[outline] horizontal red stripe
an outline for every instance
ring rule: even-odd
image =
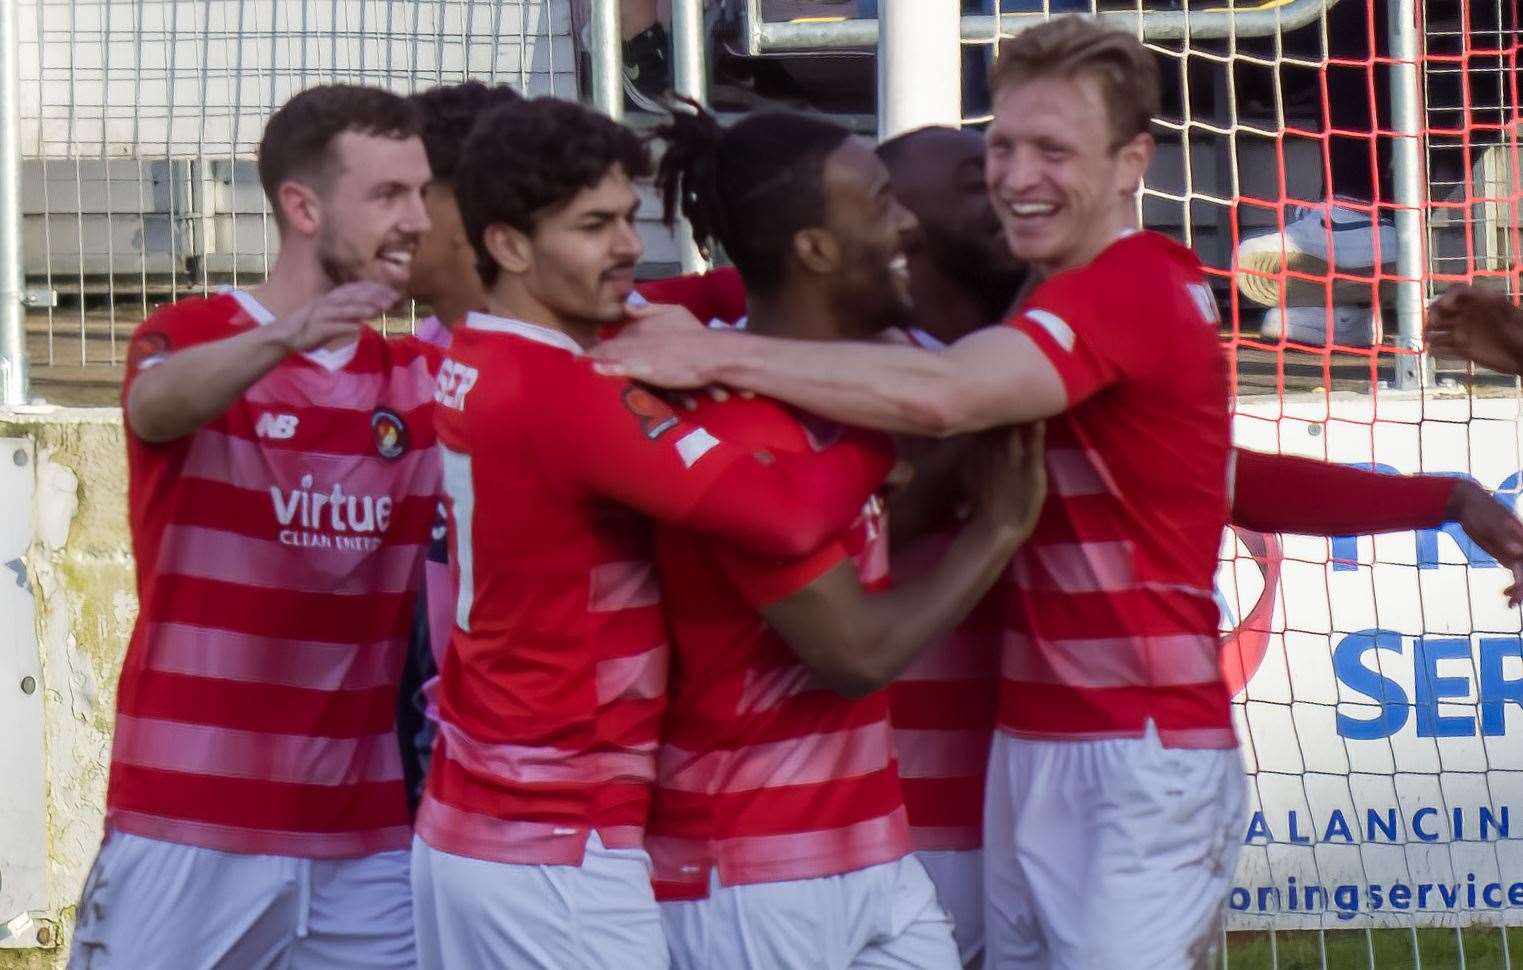
[[[733,750],[687,751],[670,742],[662,745],[659,757],[659,783],[662,788],[709,793],[738,793],[761,788],[812,785],[879,772],[889,766],[893,757],[892,733],[885,719],[855,728],[750,745]]]
[[[456,762],[436,756],[431,763],[426,788],[434,799],[463,811],[488,814],[498,818],[548,822],[560,825],[589,826],[594,787],[584,784],[557,784],[537,785],[505,784],[488,777],[469,774]]]
[[[1016,631],[1049,639],[1096,639],[1121,636],[1167,636],[1179,634],[1216,635],[1219,615],[1214,601],[1196,596],[1162,590],[1137,589],[1125,592],[1064,594],[1050,593],[1016,593],[1010,616],[1010,627]]]
[[[891,722],[895,728],[963,730],[993,730],[998,709],[999,685],[997,666],[987,678],[972,681],[916,682],[896,681],[891,689]]]
[[[231,827],[278,831],[339,834],[369,831],[407,825],[408,819],[404,788],[400,781],[378,782],[336,787],[197,775],[116,763],[112,764],[107,803],[109,812],[124,811]]]
[[[649,830],[658,834],[686,837],[728,837],[736,835],[769,835],[805,832],[825,828],[833,828],[892,812],[903,804],[899,779],[893,766],[867,775],[810,785],[783,786],[717,795],[658,788],[655,794]]]
[[[902,780],[905,803],[912,827],[945,828],[970,827],[977,828],[982,824],[985,783],[985,772],[971,776],[952,778],[918,779],[906,778]]]
[[[699,693],[691,689],[670,699],[671,707],[665,728],[665,740],[689,751],[703,751],[794,740],[807,735],[848,730],[887,720],[889,712],[889,690],[882,690],[859,700],[850,700],[827,688],[820,688],[789,698],[765,712],[738,715],[733,706],[736,695],[733,691],[711,688]]]
[[[909,854],[912,849],[904,808],[900,806],[884,816],[867,819],[839,827],[785,835],[749,835],[719,840],[714,847],[721,884],[730,885],[816,878],[848,872],[897,860]]]
[[[126,715],[245,730],[339,738],[365,737],[395,730],[396,684],[354,691],[326,691],[194,677],[128,667],[123,670],[117,710]]]
[[[1221,681],[1164,688],[1118,688],[1082,689],[1048,685],[1026,685],[1004,681],[1001,690],[1000,728],[1023,736],[1120,737],[1141,735],[1148,720],[1154,721],[1160,733],[1207,729],[1232,731],[1230,700]],[[1207,745],[1213,747],[1232,747],[1231,742]]]
[[[178,576],[155,576],[151,594],[145,601],[138,622],[168,622],[229,630],[250,635],[282,639],[344,643],[361,643],[409,636],[416,594],[348,596],[294,592]]]

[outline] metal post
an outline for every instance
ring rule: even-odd
[[[671,0],[672,30],[673,77],[675,93],[706,106],[707,72],[706,68],[704,16],[702,0]],[[692,237],[691,231],[685,220],[680,220],[674,228],[677,239],[680,265],[684,273],[705,271],[709,268]]]
[[[591,94],[594,107],[617,121],[622,120],[624,103],[623,90],[622,41],[618,0],[592,0],[588,36],[588,51],[591,69]]]
[[[10,406],[25,404],[27,399],[27,372],[25,354],[25,317],[22,260],[19,116],[19,88],[17,4],[11,0],[0,1],[0,403]]]
[[[1397,271],[1401,279],[1396,285],[1397,325],[1397,347],[1413,351],[1420,351],[1424,308],[1423,280],[1427,272],[1425,248],[1426,189],[1422,148],[1424,113],[1419,80],[1420,48],[1415,0],[1390,0],[1389,24],[1392,122],[1393,128],[1393,190],[1398,208],[1395,215],[1398,242]],[[1429,359],[1425,353],[1397,357],[1395,375],[1397,388],[1420,388],[1429,383]]]
[[[961,14],[958,0],[881,0],[877,60],[879,139],[886,139],[928,125],[961,125]]]

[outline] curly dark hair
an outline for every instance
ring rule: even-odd
[[[413,95],[409,99],[419,111],[422,138],[434,179],[445,182],[453,182],[463,145],[480,116],[494,107],[519,101],[522,96],[508,84],[488,85],[476,79],[457,84],[437,86]]]
[[[315,85],[293,96],[270,117],[260,140],[257,165],[262,186],[279,225],[282,219],[276,197],[280,185],[291,178],[322,188],[327,175],[326,164],[331,143],[340,134],[349,131],[398,139],[410,138],[419,134],[419,120],[415,106],[402,96],[380,88],[343,84]]]
[[[486,227],[500,223],[532,235],[539,215],[569,203],[579,192],[594,187],[616,166],[633,179],[651,174],[650,157],[644,143],[631,130],[580,104],[543,96],[497,107],[482,116],[464,145],[455,174],[456,197],[467,236],[475,250],[482,281],[489,287],[495,284],[500,269],[484,245]]]
[[[802,230],[822,226],[826,218],[823,174],[826,158],[851,137],[851,132],[839,124],[817,117],[778,111],[753,113],[727,129],[692,102],[690,112],[680,112],[655,134],[666,143],[657,178],[668,226],[679,209],[690,222],[696,244],[708,256],[717,240],[743,277],[748,290],[765,296],[782,284],[793,235]]]

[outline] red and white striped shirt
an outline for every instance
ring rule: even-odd
[[[1236,744],[1219,662],[1218,611],[1211,592],[1220,539],[1228,518],[1228,380],[1218,339],[1216,303],[1193,252],[1156,233],[1137,232],[1117,240],[1088,265],[1049,277],[1007,323],[1033,339],[1057,369],[1068,391],[1069,411],[1049,420],[1046,441],[1050,495],[1033,536],[1016,554],[1003,660],[1000,726],[1014,735],[1028,738],[1081,739],[1141,736],[1151,720],[1166,747],[1229,748]]]
[[[797,469],[779,460],[769,465],[677,416],[649,392],[595,373],[569,335],[532,324],[472,312],[457,330],[439,376],[437,420],[449,517],[450,563],[458,588],[453,636],[443,659],[439,691],[440,734],[416,825],[419,836],[440,851],[505,863],[580,864],[590,830],[611,848],[641,845],[666,687],[668,649],[646,518],[707,528],[736,537],[790,533],[798,517],[779,505],[770,488]],[[818,463],[822,473],[846,477],[833,528],[879,482],[889,463],[881,451],[853,445],[835,448]],[[748,501],[714,501],[755,485],[767,485]]]
[[[985,780],[999,697],[999,656],[1003,635],[1008,573],[943,642],[928,649],[896,679],[890,689],[892,721],[900,775],[914,845],[917,850],[973,850],[981,847]],[[923,539],[904,554],[931,564],[945,553],[954,537],[951,532]],[[922,330],[907,330],[910,341],[923,349],[942,350],[946,344]],[[910,570],[919,572],[918,562]]]
[[[141,608],[121,675],[107,810],[108,828],[168,841],[231,851],[310,857],[347,857],[406,847],[410,835],[395,728],[395,698],[414,608],[416,583],[437,500],[440,467],[433,446],[431,353],[411,338],[389,342],[367,328],[350,348],[289,357],[257,382],[224,414],[181,440],[151,445],[127,430],[130,513]],[[246,294],[238,292],[179,302],[154,314],[137,329],[129,349],[124,401],[136,376],[174,351],[228,337],[269,320],[269,314]]]
[[[886,690],[852,701],[821,684],[763,619],[762,609],[795,593],[842,562],[852,559],[866,588],[881,588],[888,581],[888,543],[882,504],[874,497],[849,532],[803,559],[782,560],[745,554],[724,542],[674,529],[657,530],[657,549],[674,649],[672,683],[647,840],[657,899],[692,899],[706,896],[712,871],[723,885],[806,879],[843,873],[901,858],[912,849],[896,766]],[[726,439],[782,454],[806,452],[831,430],[813,434],[795,415],[771,400],[733,399],[725,404],[701,403],[696,419]]]

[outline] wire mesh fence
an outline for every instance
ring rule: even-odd
[[[404,93],[468,78],[513,84],[525,93],[577,96],[570,4],[563,0],[286,0],[16,0],[18,7],[24,272],[28,289],[27,341],[35,394],[81,404],[113,402],[122,352],[132,327],[162,302],[223,285],[246,285],[264,276],[278,242],[254,168],[254,152],[266,117],[292,94],[315,83],[375,83]]]

